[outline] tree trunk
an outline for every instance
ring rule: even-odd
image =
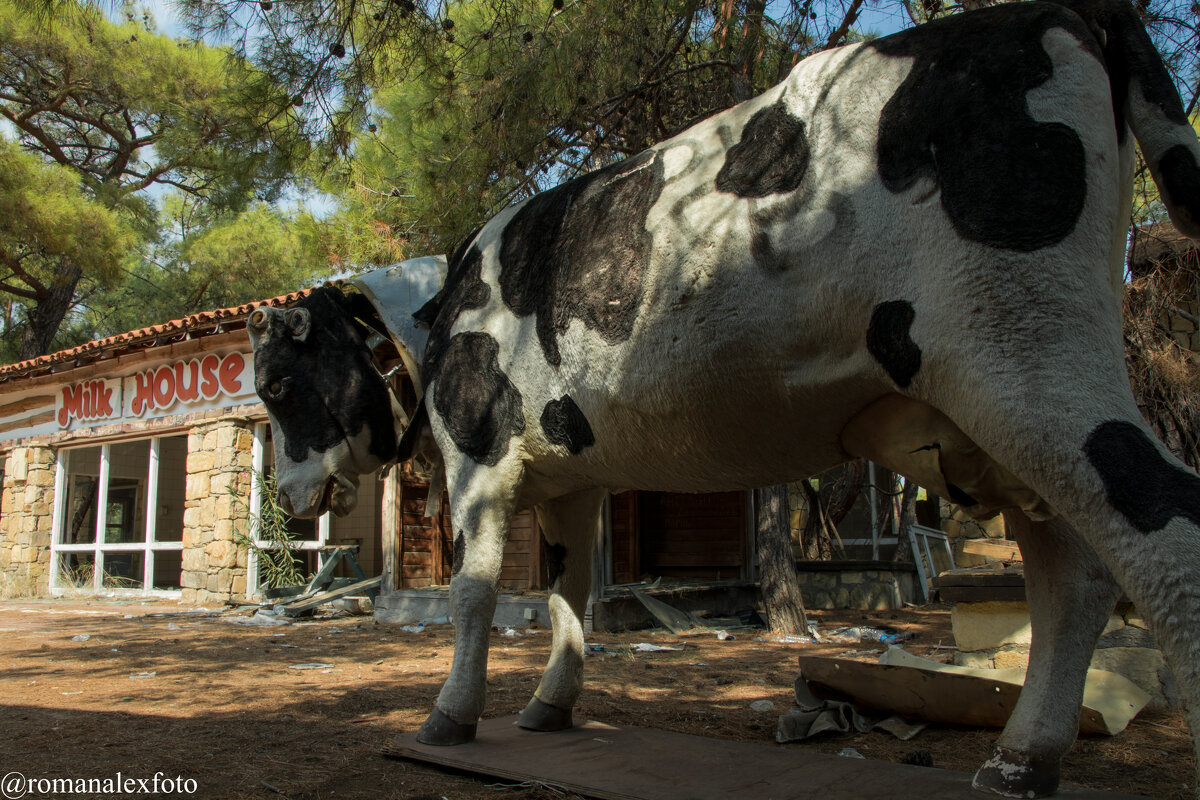
[[[899,496],[898,513],[895,520],[898,540],[896,553],[893,560],[897,562],[906,562],[912,557],[912,549],[913,533],[911,529],[916,520],[916,503],[919,487],[915,482],[905,479],[903,488]],[[931,563],[930,569],[934,568]]]
[[[799,482],[805,496],[807,507],[801,534],[801,541],[805,560],[828,560],[832,558],[832,552],[829,531],[825,523],[825,513],[820,495],[808,478]]]
[[[756,546],[759,564],[760,588],[772,633],[784,635],[804,635],[808,627],[791,546],[786,486],[778,485],[754,491],[754,503],[756,514]]]
[[[34,358],[49,352],[54,338],[75,300],[75,291],[81,277],[81,268],[73,264],[62,264],[53,283],[38,299],[37,303],[28,309],[18,357],[22,361]]]

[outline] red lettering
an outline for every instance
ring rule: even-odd
[[[95,384],[95,390],[96,410],[97,416],[104,417],[112,416],[114,412],[114,408],[112,403],[113,395],[112,388],[99,381]]]
[[[225,357],[221,363],[219,372],[221,386],[228,395],[237,395],[241,390],[240,376],[245,366],[245,361],[242,355],[238,353],[231,353]]]
[[[62,405],[58,413],[58,421],[60,426],[64,427],[68,425],[71,418],[80,416],[82,412],[82,405],[83,391],[82,387],[69,387],[63,387]]]
[[[192,402],[199,397],[199,376],[200,364],[194,360],[187,363],[179,362],[174,366],[175,380],[175,395],[182,402]],[[185,379],[185,375],[189,366],[191,375],[190,386]]]
[[[212,399],[216,397],[219,391],[220,386],[217,376],[217,371],[220,361],[216,355],[206,355],[201,362],[201,367],[203,378],[200,387],[201,394],[207,399]]]
[[[155,371],[153,383],[154,401],[159,408],[166,408],[174,402],[175,385],[174,372],[170,367],[164,366]]]
[[[154,408],[154,394],[153,390],[154,374],[151,370],[144,373],[134,375],[135,391],[131,406],[132,413],[136,416],[140,416],[144,411]]]

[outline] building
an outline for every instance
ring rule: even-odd
[[[253,387],[253,355],[244,326],[252,310],[263,305],[286,307],[308,293],[298,293],[191,316],[0,368],[0,595],[56,595],[74,592],[177,596],[186,604],[213,605],[259,596],[258,563],[245,537],[257,538],[253,523],[265,498],[256,475],[269,475],[272,465],[271,430]],[[597,544],[595,598],[637,604],[617,587],[648,577],[707,584],[712,591],[692,599],[714,610],[754,604],[754,517],[751,492],[686,495],[631,491],[608,499]],[[367,574],[384,576],[376,612],[389,620],[444,616],[453,555],[453,536],[444,497],[440,514],[425,518],[427,484],[406,465],[363,479],[357,508],[348,516],[291,521],[307,571],[315,570],[323,546],[358,544],[358,560]],[[523,596],[506,604],[516,611],[544,606],[549,561],[532,512],[523,511],[515,518],[504,560],[500,591]],[[394,378],[403,397],[409,390],[403,369]]]

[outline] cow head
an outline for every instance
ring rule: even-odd
[[[366,341],[369,331],[356,317],[369,318],[370,306],[360,295],[347,295],[337,288],[321,287],[289,309],[262,307],[252,312],[247,325],[255,356],[255,387],[268,412],[272,427],[277,487],[281,504],[287,512],[300,517],[317,516],[329,508],[342,517],[356,506],[359,477],[395,460],[400,427],[396,420],[393,397],[374,365]]]

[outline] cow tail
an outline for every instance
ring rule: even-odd
[[[1128,0],[1055,0],[1081,16],[1095,30],[1109,73],[1118,133],[1124,137],[1127,124],[1137,140],[1172,222],[1182,234],[1200,240],[1200,144],[1169,73],[1138,15]]]

